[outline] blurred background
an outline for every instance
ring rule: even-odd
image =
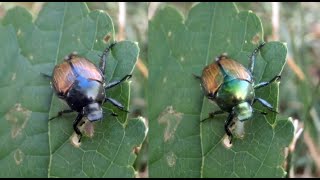
[[[239,11],[251,10],[261,19],[264,31],[264,38],[265,42],[274,41],[286,42],[288,48],[287,63],[282,74],[282,79],[280,85],[280,104],[279,109],[280,113],[279,118],[284,118],[291,117],[296,128],[294,141],[286,151],[288,157],[285,166],[288,172],[287,177],[320,177],[320,69],[320,28],[320,3],[314,2],[309,2],[305,3],[299,2],[251,2],[247,3],[236,3]],[[90,10],[99,9],[106,10],[113,20],[118,41],[125,40],[135,41],[139,43],[140,53],[133,75],[131,86],[131,101],[130,103],[131,117],[144,116],[148,121],[147,114],[147,94],[148,66],[147,51],[148,53],[148,21],[153,15],[158,7],[164,4],[155,2],[150,3],[142,2],[129,3],[113,2],[88,2],[87,4]],[[16,6],[22,6],[28,9],[32,13],[35,18],[42,7],[43,2],[0,2],[0,19],[4,16],[9,9]],[[141,147],[136,150],[138,157],[135,163],[135,167],[138,172],[137,177],[148,177],[147,166],[147,160],[148,138]],[[167,4],[178,9],[186,17],[189,10],[195,3],[177,2]]]

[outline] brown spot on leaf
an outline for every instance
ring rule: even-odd
[[[19,149],[17,149],[14,154],[14,159],[17,165],[20,165],[23,160],[24,157],[24,153]]]
[[[105,41],[103,42],[107,44],[111,37],[111,34],[109,32],[108,34],[104,36],[103,40]]]
[[[177,157],[173,152],[169,152],[166,157],[167,163],[169,167],[171,167],[175,166],[177,158]]]
[[[138,155],[141,149],[141,146],[138,146],[133,148],[133,153],[137,155]]]
[[[14,138],[15,138],[22,133],[20,132],[25,128],[28,121],[31,115],[31,111],[27,109],[22,107],[21,104],[18,103],[8,111],[5,115],[5,119],[11,123],[11,137]]]
[[[11,78],[12,81],[16,79],[16,73],[13,73],[12,77]]]
[[[17,34],[17,36],[20,36],[21,34],[21,29],[18,29]]]
[[[253,45],[254,43],[255,45],[259,44],[260,38],[260,36],[258,32],[255,36],[254,35],[251,41]]]
[[[182,116],[183,114],[179,112],[175,112],[172,106],[169,106],[162,112],[158,118],[159,125],[160,124],[164,124],[166,125],[164,133],[164,141],[166,142],[174,137],[174,134],[182,118]]]

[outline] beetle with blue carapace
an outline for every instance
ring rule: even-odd
[[[73,129],[79,137],[78,142],[81,142],[82,134],[78,126],[84,116],[91,122],[103,119],[103,111],[101,106],[106,102],[109,102],[118,108],[123,111],[128,112],[122,104],[114,99],[106,96],[106,90],[116,86],[127,79],[131,78],[131,75],[127,75],[120,80],[113,81],[107,84],[105,81],[105,76],[106,60],[109,53],[116,43],[113,43],[105,49],[100,57],[100,63],[98,67],[86,58],[78,56],[75,52],[70,54],[64,58],[64,62],[55,66],[52,76],[44,75],[51,79],[53,88],[57,96],[69,105],[70,109],[60,111],[57,116],[50,118],[50,120],[57,118],[66,113],[79,112],[76,118],[73,122]],[[118,115],[114,113],[110,114],[114,116]]]

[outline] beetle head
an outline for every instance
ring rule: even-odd
[[[233,110],[235,114],[238,119],[238,120],[243,121],[248,119],[252,116],[253,112],[253,110],[251,106],[248,102],[243,102],[239,104],[233,108]]]
[[[102,119],[103,115],[103,112],[101,107],[100,104],[96,103],[91,103],[84,107],[84,115],[87,116],[88,120],[92,122],[98,120]]]

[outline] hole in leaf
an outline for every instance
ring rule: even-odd
[[[79,138],[77,134],[76,133],[72,133],[74,134],[71,136],[71,143],[74,147],[79,148],[81,144],[81,141],[79,144]]]
[[[229,149],[230,148],[232,147],[232,144],[230,144],[230,140],[228,136],[226,134],[223,139],[223,143],[225,147]]]

